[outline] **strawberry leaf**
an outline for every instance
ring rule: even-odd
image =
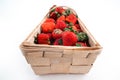
[[[78,41],[87,41],[88,39],[88,37],[86,33],[85,32],[81,32],[77,34],[78,38]]]

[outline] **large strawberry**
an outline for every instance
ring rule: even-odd
[[[71,14],[66,17],[66,21],[70,22],[74,24],[76,23],[77,19],[77,17],[73,14]]]
[[[59,29],[64,30],[64,28],[68,27],[67,26],[65,22],[61,20],[57,21],[55,28]]]
[[[61,38],[62,36],[62,32],[64,32],[60,29],[54,29],[54,31],[52,33],[52,37],[55,39]]]
[[[44,33],[40,33],[42,34],[38,34],[37,39],[38,44],[50,44],[50,42],[49,35]]]
[[[74,33],[69,31],[65,31],[62,36],[63,44],[65,46],[70,46],[74,45],[77,41],[77,37]]]
[[[48,33],[53,31],[55,27],[55,23],[53,22],[44,22],[41,27],[42,27],[42,32],[44,33]]]

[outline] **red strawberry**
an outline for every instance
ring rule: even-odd
[[[74,24],[76,23],[77,19],[77,17],[73,14],[71,14],[66,17],[66,21],[70,22]]]
[[[62,39],[60,37],[58,40],[57,38],[53,44],[54,45],[62,45]]]
[[[56,20],[59,21],[61,21],[59,20],[65,21],[65,16],[63,15],[61,16]]]
[[[47,22],[55,22],[55,20],[51,18],[48,18],[44,21]]]
[[[73,25],[76,26],[77,29],[80,29],[80,25],[78,24]]]
[[[62,36],[62,30],[60,29],[54,29],[54,31],[52,33],[52,37],[55,39],[61,38]]]
[[[62,36],[63,44],[65,46],[70,46],[74,45],[77,41],[77,37],[74,33],[69,31],[65,31]]]
[[[77,26],[72,26],[72,29],[76,31],[77,31],[79,30],[75,27]]]
[[[52,34],[51,33],[47,33],[49,37],[49,39],[52,39]]]
[[[42,32],[44,33],[48,33],[53,31],[55,27],[55,23],[53,22],[44,22],[42,25]]]
[[[80,47],[79,46],[83,47],[87,47],[87,44],[84,42],[78,42],[77,41],[76,46]]]
[[[59,45],[59,39],[56,39],[54,43],[52,44],[55,45]]]
[[[55,28],[59,29],[64,30],[64,28],[68,27],[67,26],[65,22],[63,21],[57,21]]]
[[[82,32],[82,30],[79,24],[77,24],[73,25],[77,27],[75,28],[77,28],[79,32]]]
[[[38,44],[50,44],[49,35],[44,33],[40,33],[42,34],[38,34],[37,38]]]
[[[58,7],[54,10],[61,14],[66,11],[65,10],[65,9],[62,8],[62,7]]]
[[[54,10],[54,12],[51,12],[49,15],[49,17],[54,19],[55,21],[57,18],[57,14]]]

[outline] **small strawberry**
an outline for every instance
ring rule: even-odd
[[[73,14],[71,14],[66,17],[66,21],[70,22],[74,24],[76,23],[77,19],[77,17]]]
[[[52,37],[55,39],[61,38],[62,36],[62,32],[64,32],[60,29],[54,29],[54,31],[52,33]]]
[[[40,33],[42,34],[38,34],[37,38],[38,44],[50,44],[50,42],[49,35],[44,33]]]
[[[74,27],[75,25],[78,30],[78,32],[82,32],[82,30],[79,24],[75,24]]]
[[[52,44],[55,45],[59,45],[59,39],[56,39],[54,43]]]
[[[58,40],[57,38],[53,44],[54,45],[62,45],[62,39],[60,37]]]
[[[70,31],[76,34],[78,33],[78,29],[74,26],[69,26],[63,30],[66,31]]]
[[[44,22],[41,27],[42,29],[43,34],[44,33],[48,33],[53,31],[55,27],[55,23],[53,22]]]
[[[51,38],[52,40],[52,33],[45,33],[48,34],[50,40]]]
[[[61,16],[57,19],[57,22],[63,20],[61,21],[65,21],[65,16],[63,15]]]
[[[73,25],[76,26],[77,29],[80,29],[80,25],[78,24]]]
[[[57,21],[55,28],[59,29],[64,30],[64,28],[68,27],[67,26],[65,22],[63,21]]]
[[[70,46],[74,45],[77,41],[77,37],[74,33],[69,31],[65,31],[62,36],[63,44],[65,46]]]
[[[84,42],[78,42],[77,41],[76,46],[81,47],[87,47],[87,44]]]
[[[79,30],[75,27],[77,26],[72,26],[72,29],[76,31],[77,31]]]
[[[49,15],[49,17],[54,19],[55,21],[57,18],[57,12],[53,11],[55,12],[51,12]]]
[[[66,11],[65,10],[65,9],[62,8],[62,7],[58,7],[54,10],[61,14]]]
[[[52,18],[48,18],[44,21],[47,22],[54,22],[56,21]]]

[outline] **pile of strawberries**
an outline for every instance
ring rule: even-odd
[[[78,20],[78,16],[73,13],[70,9],[65,9],[62,7],[55,7],[54,9],[53,7],[49,13],[49,15],[43,23],[42,23],[41,27],[40,31],[41,29],[41,33],[38,33],[34,40],[34,43],[39,44],[57,45],[72,46],[85,46],[83,47],[89,46],[88,41],[88,37],[86,33],[81,30]]]

